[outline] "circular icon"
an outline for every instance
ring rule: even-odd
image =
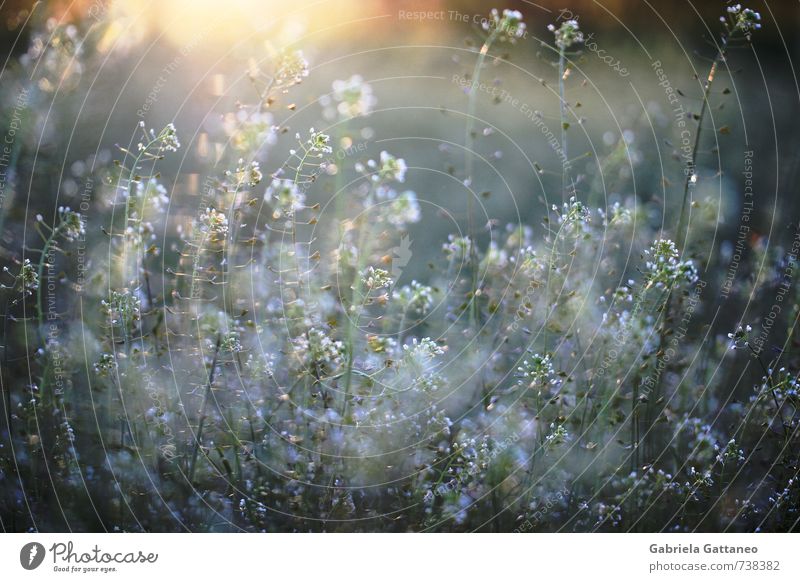
[[[45,549],[43,545],[37,542],[30,542],[23,546],[20,552],[20,562],[23,568],[27,570],[33,570],[40,566],[45,557]]]

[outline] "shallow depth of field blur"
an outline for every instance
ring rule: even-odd
[[[791,2],[637,2],[621,0],[492,4],[470,0],[397,2],[242,0],[23,2],[2,3],[0,110],[0,292],[4,318],[0,357],[0,528],[5,531],[517,531],[792,531],[800,528],[800,354],[798,350],[800,219],[798,200],[798,4]]]

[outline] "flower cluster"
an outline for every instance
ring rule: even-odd
[[[795,486],[797,481],[796,477],[792,477],[786,482],[786,486],[781,490],[776,491],[775,495],[770,496],[768,500],[777,508],[781,508],[786,504],[791,502],[792,497],[797,494],[797,487]]]
[[[554,423],[550,423],[550,433],[545,438],[545,447],[550,450],[551,450],[566,442],[571,438],[566,428],[562,424],[557,425]]]
[[[273,218],[278,218],[282,215],[290,217],[297,211],[304,208],[305,200],[305,195],[292,180],[287,179],[275,178],[271,182],[264,195],[265,200],[275,202],[276,208]]]
[[[691,284],[695,283],[698,279],[697,269],[691,260],[682,261],[679,257],[679,252],[674,242],[667,239],[657,239],[645,253],[648,258],[646,262],[647,287],[663,288],[682,283]]]
[[[353,118],[369,115],[377,101],[373,94],[371,86],[359,75],[353,75],[347,80],[337,80],[333,82],[332,87],[333,91],[330,95],[326,95],[320,98],[320,103],[324,108],[326,118],[333,119],[337,117],[341,120],[347,120]]]
[[[748,334],[752,331],[752,327],[748,325],[743,326],[739,325],[735,332],[729,333],[728,332],[727,337],[732,340],[730,348],[735,349],[739,347],[745,347],[749,346]]]
[[[273,144],[277,139],[277,129],[273,122],[273,113],[266,111],[241,109],[234,114],[230,113],[224,116],[222,123],[222,128],[234,150],[250,156],[257,148]]]
[[[579,228],[589,222],[591,218],[591,214],[588,207],[574,196],[571,196],[568,202],[563,203],[561,210],[556,205],[552,205],[552,210],[558,214],[558,223]]]
[[[243,159],[239,159],[238,165],[234,171],[226,170],[226,177],[233,179],[237,185],[245,184],[250,187],[254,187],[258,185],[263,178],[259,163],[256,161],[252,161],[248,164],[245,163]]]
[[[116,369],[117,365],[116,359],[114,355],[110,353],[102,353],[97,361],[93,366],[94,372],[100,376],[106,376],[113,372]]]
[[[613,292],[612,297],[615,303],[632,303],[634,300],[634,290],[635,282],[631,279],[624,284],[620,286]]]
[[[690,466],[687,472],[691,480],[686,482],[685,481],[685,486],[693,491],[693,495],[696,496],[698,491],[712,487],[714,484],[714,479],[711,470],[707,469],[702,471],[693,466]]]
[[[532,356],[523,360],[522,365],[516,369],[519,374],[518,384],[523,385],[529,388],[543,387],[552,384],[556,382],[556,376],[551,356],[548,354],[543,355],[537,354],[533,354]]]
[[[396,182],[400,183],[404,182],[407,169],[405,160],[397,157],[385,151],[381,151],[379,160],[370,159],[365,163],[357,162],[354,166],[355,171],[367,177],[377,188],[378,192],[377,194],[378,198],[385,198],[389,189],[385,186],[392,182]]]
[[[393,294],[393,298],[398,301],[406,308],[417,312],[424,315],[433,307],[433,291],[432,287],[421,284],[415,280],[412,280],[411,284],[404,286]]]
[[[717,452],[716,461],[717,462],[723,465],[732,463],[737,464],[745,461],[745,456],[743,450],[739,448],[735,440],[736,439],[730,439],[726,445],[722,448],[718,445],[714,445],[714,450]]]
[[[31,79],[36,79],[38,88],[46,94],[73,88],[81,77],[84,69],[84,57],[85,44],[80,30],[74,23],[63,24],[61,20],[52,17],[47,19],[43,30],[33,33],[26,53],[21,56],[20,63],[25,67],[31,69]]]
[[[748,8],[742,8],[741,3],[727,7],[727,11],[733,21],[733,31],[741,31],[748,36],[753,30],[757,30],[761,28],[761,14]]]
[[[321,157],[325,154],[331,153],[332,149],[329,144],[330,138],[328,135],[322,132],[315,131],[312,127],[309,132],[309,137],[306,143],[307,145],[307,152]]]
[[[121,291],[112,291],[109,299],[101,301],[101,304],[110,324],[113,325],[121,324],[126,325],[128,322],[137,321],[141,318],[141,301],[137,294],[136,294],[127,289]]]
[[[411,386],[413,389],[423,393],[432,393],[446,385],[446,380],[441,374],[435,373],[427,373],[419,376],[413,380]]]
[[[176,152],[180,148],[180,144],[174,124],[168,123],[158,136],[160,143],[164,150]]]
[[[224,236],[228,231],[228,219],[225,213],[219,211],[213,208],[206,208],[205,212],[202,213],[200,217],[201,226],[203,231],[215,237],[218,236]]]
[[[428,362],[437,356],[443,355],[446,349],[438,344],[429,337],[425,337],[420,340],[413,338],[411,345],[405,344],[403,346],[404,353],[409,357],[419,362]]]
[[[362,283],[366,286],[368,290],[373,290],[386,288],[390,287],[393,283],[389,272],[383,269],[371,267],[370,265],[362,276]]]
[[[235,331],[230,331],[225,335],[220,344],[220,349],[225,352],[234,353],[242,352],[243,348],[239,332]]]
[[[166,188],[155,178],[141,181],[136,184],[135,196],[130,196],[129,203],[130,207],[129,212],[132,215],[137,212],[145,203],[149,203],[155,212],[160,213],[169,203],[169,199]]]
[[[265,378],[273,378],[275,374],[275,356],[271,354],[249,354],[244,363],[244,368],[252,379],[261,380]]]
[[[300,336],[294,340],[295,348],[295,352],[302,362],[309,366],[336,368],[341,363],[344,352],[344,344],[340,341],[334,340],[327,335],[323,329],[311,327],[306,334]]]
[[[380,156],[380,163],[376,164],[373,160],[369,161],[370,167],[378,166],[377,175],[373,175],[373,180],[404,182],[407,166],[404,159],[396,157],[385,151],[381,151]]]
[[[71,210],[70,207],[59,207],[58,211],[60,220],[57,230],[69,241],[77,240],[85,235],[85,229],[82,216],[78,213]]]
[[[522,22],[523,16],[519,10],[505,9],[501,13],[496,9],[492,9],[488,18],[482,22],[482,29],[495,35],[498,41],[513,43],[518,39],[524,37],[526,32],[526,24]]]
[[[459,260],[463,260],[468,257],[472,250],[472,239],[468,236],[459,236],[451,234],[448,237],[448,242],[442,245],[442,249],[446,255],[451,256],[455,259]]]
[[[622,205],[618,202],[615,202],[608,210],[607,212],[601,209],[598,209],[598,213],[604,226],[610,226],[630,224],[633,219],[632,213],[630,209]]]
[[[24,293],[29,294],[38,289],[40,283],[38,273],[35,266],[31,263],[30,259],[25,259],[22,264],[18,277],[19,284]]]
[[[303,79],[308,76],[308,63],[301,50],[287,50],[281,53],[277,61],[277,65],[275,75],[275,84],[285,91],[289,86],[301,83]]]
[[[178,137],[176,128],[173,123],[167,124],[157,135],[154,129],[146,130],[144,121],[140,121],[139,125],[148,140],[148,143],[138,142],[137,149],[141,152],[147,152],[150,148],[154,146],[161,151],[177,151],[180,147],[180,143]]]
[[[562,22],[558,28],[553,24],[548,25],[548,30],[554,33],[556,46],[561,50],[565,50],[584,41],[584,37],[577,20],[572,19]]]
[[[367,344],[370,350],[376,353],[390,353],[394,351],[397,345],[397,343],[395,339],[391,337],[382,335],[371,335],[367,337]]]
[[[395,196],[389,203],[386,215],[386,220],[393,225],[399,227],[419,222],[421,215],[420,206],[415,192],[409,190]]]

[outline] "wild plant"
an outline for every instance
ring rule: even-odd
[[[722,331],[706,327],[712,290],[719,286],[696,235],[717,226],[714,202],[694,199],[694,187],[702,178],[701,139],[715,81],[734,43],[749,42],[761,23],[757,12],[730,5],[693,121],[695,139],[682,165],[680,206],[666,205],[671,220],[654,221],[659,206],[635,192],[598,203],[604,170],[617,167],[628,142],[622,136],[591,176],[573,168],[578,141],[568,134],[577,105],[566,97],[584,36],[577,18],[545,26],[529,22],[516,10],[492,10],[479,34],[464,115],[463,166],[452,170],[468,193],[459,232],[442,237],[413,278],[403,272],[412,255],[412,234],[429,212],[426,198],[410,186],[418,160],[380,146],[355,159],[338,153],[351,146],[357,121],[371,114],[382,95],[361,75],[334,80],[324,95],[305,91],[310,65],[298,49],[274,50],[266,60],[242,65],[248,93],[223,111],[207,137],[218,146],[192,187],[172,162],[196,142],[176,121],[153,126],[142,120],[112,160],[96,156],[81,174],[93,188],[77,212],[65,205],[25,226],[34,231],[3,271],[6,312],[3,365],[5,424],[1,477],[8,485],[0,506],[12,529],[96,529],[142,531],[402,531],[791,530],[797,527],[798,362],[789,354],[770,352],[767,325],[785,325],[786,346],[795,340],[792,319],[743,320]],[[486,95],[477,90],[489,64],[506,62],[497,47],[516,45],[534,25],[540,28],[559,83],[550,117],[560,120],[559,170],[535,170],[553,196],[537,219],[489,224],[490,238],[477,228],[471,192],[483,187],[478,110]],[[797,253],[770,250],[750,259],[773,267],[731,291],[739,298],[779,296],[796,320],[798,292],[784,281]],[[92,60],[72,29],[46,26],[58,49],[37,33],[24,60],[40,59],[65,80]],[[290,129],[294,102],[311,102],[320,125]],[[755,377],[734,366],[717,374],[708,362],[753,361]],[[191,204],[178,204],[182,187],[191,193]]]

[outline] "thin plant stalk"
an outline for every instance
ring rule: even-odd
[[[216,368],[221,344],[221,334],[218,333],[214,353],[202,404],[195,444],[193,451],[188,473],[188,481],[190,484],[193,482],[199,450],[201,446],[207,407],[215,377]]]
[[[477,103],[477,92],[474,88],[479,85],[480,79],[486,56],[497,37],[497,29],[494,29],[487,38],[480,50],[472,76],[472,86],[469,90],[468,109],[465,134],[465,181],[470,190],[473,182],[473,157],[475,115]],[[470,240],[469,261],[471,274],[470,303],[470,320],[473,325],[477,325],[479,317],[477,299],[478,273],[478,260],[475,236],[474,213],[472,194],[468,191],[467,198],[468,235]]]
[[[560,111],[561,138],[562,172],[562,196],[565,202],[567,198],[567,187],[569,163],[567,136],[567,105],[565,95],[566,57],[566,48],[562,45],[559,49],[559,89]]]

